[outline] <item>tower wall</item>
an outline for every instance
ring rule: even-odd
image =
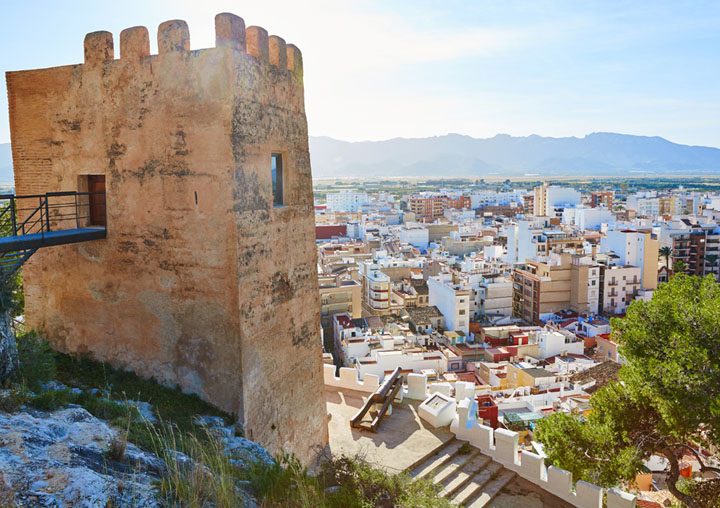
[[[90,354],[96,358],[179,387],[240,416],[248,435],[274,451],[284,448],[309,461],[315,447],[328,442],[322,379],[312,189],[302,78],[302,58],[299,50],[259,27],[245,27],[243,19],[227,13],[216,16],[216,48],[191,50],[188,26],[181,20],[165,21],[158,30],[158,55],[149,55],[149,32],[142,26],[121,32],[118,60],[110,32],[94,32],[85,37],[85,64],[7,73],[13,155],[17,195],[83,189],[86,174],[106,175],[107,240],[40,249],[24,266],[27,325],[42,331],[58,350]],[[283,153],[285,206],[273,207],[271,184],[271,152]]]

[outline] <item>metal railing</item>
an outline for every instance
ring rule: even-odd
[[[44,237],[45,232],[93,226],[98,227],[107,227],[105,191],[91,192],[52,192],[47,194],[18,196],[10,194],[0,195],[0,201],[2,208],[0,212],[0,226],[1,236],[17,236],[33,234],[40,234]],[[99,207],[101,211],[102,224],[91,224],[92,214],[91,207]]]

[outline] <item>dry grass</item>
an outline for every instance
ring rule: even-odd
[[[160,485],[160,495],[169,507],[182,508],[213,506],[219,508],[233,508],[244,505],[243,500],[246,496],[240,488],[240,474],[238,468],[234,466],[224,452],[222,442],[207,429],[203,430],[206,434],[199,437],[194,434],[180,432],[174,425],[161,425],[148,426],[155,453],[166,462],[167,468]]]

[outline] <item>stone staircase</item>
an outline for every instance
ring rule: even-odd
[[[482,453],[478,449],[467,444],[463,450],[460,449],[465,443],[456,439],[451,439],[411,466],[408,470],[414,478],[432,478],[434,482],[442,487],[441,495],[450,500],[454,504],[469,508],[483,508],[516,476],[515,472],[509,470]],[[469,446],[469,453],[460,453],[468,451]]]

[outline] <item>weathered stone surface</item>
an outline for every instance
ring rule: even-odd
[[[160,459],[129,444],[126,452],[127,460],[133,467],[109,461],[103,455],[116,431],[81,408],[71,408],[49,413],[42,412],[9,414],[0,412],[0,466],[5,486],[23,506],[64,507],[82,507],[115,506],[122,507],[145,506],[150,507],[161,506],[152,482],[159,479],[158,473],[166,466]]]
[[[108,239],[39,250],[24,267],[27,322],[63,351],[92,353],[94,357],[185,390],[238,415],[247,436],[275,453],[284,447],[308,462],[327,438],[321,363],[311,176],[302,83],[302,59],[298,48],[287,44],[284,67],[280,39],[273,39],[273,63],[269,62],[267,31],[248,27],[246,54],[244,23],[223,14],[217,22],[219,47],[190,51],[188,26],[180,21],[165,22],[158,33],[161,55],[141,56],[145,43],[139,27],[127,33],[120,60],[107,60],[113,39],[98,34],[85,40],[92,64],[7,73],[11,130],[17,194],[86,189],[86,174],[106,175]],[[283,153],[285,206],[273,207],[270,168],[272,152]]]
[[[131,508],[167,506],[158,494],[157,483],[167,471],[168,465],[163,459],[128,442],[122,462],[111,460],[105,452],[121,430],[112,428],[79,406],[53,412],[30,410],[10,414],[0,411],[0,505],[5,506],[12,499],[20,506],[65,508],[83,507],[92,508],[110,506]],[[211,426],[223,450],[233,464],[245,469],[258,460],[272,464],[272,459],[266,450],[256,443],[233,435],[233,426],[225,426],[222,420],[215,417],[200,417],[199,421]],[[183,469],[197,467],[191,457],[174,450],[164,450]],[[244,507],[258,506],[249,492],[244,492]],[[147,409],[152,413],[153,407],[147,404]]]

